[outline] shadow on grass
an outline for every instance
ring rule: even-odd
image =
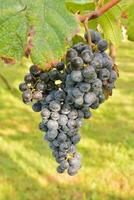
[[[51,173],[40,171],[39,173],[37,170],[37,177],[32,171],[36,170],[35,166],[30,163],[24,158],[19,155],[21,154],[18,154],[19,158],[21,162],[19,163],[26,163],[26,167],[25,169],[23,165],[18,164],[9,154],[4,152],[0,152],[0,175],[2,184],[1,184],[0,188],[4,188],[3,189],[4,193],[0,194],[1,200],[13,200],[11,199],[20,200],[34,200],[32,199],[41,200],[96,200],[133,200],[133,197],[123,198],[119,196],[113,195],[115,194],[103,193],[95,190],[91,190],[90,188],[82,186],[80,180],[76,179],[76,182],[72,177],[68,179],[64,183],[60,182],[60,178],[57,177],[61,175],[56,176],[49,174]]]

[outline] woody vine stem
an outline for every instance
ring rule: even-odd
[[[109,10],[110,9],[119,3],[121,0],[112,0],[106,4],[100,8],[99,8],[92,12],[85,15],[78,15],[78,20],[79,18],[80,22],[85,23],[83,22],[88,21],[99,17]]]

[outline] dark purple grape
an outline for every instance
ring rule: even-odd
[[[71,62],[72,65],[74,69],[81,69],[82,68],[84,63],[83,62],[82,58],[78,57],[76,57],[72,59]]]
[[[34,91],[32,95],[32,98],[36,100],[41,100],[43,97],[42,93],[39,91]]]
[[[28,89],[27,85],[24,83],[20,83],[19,88],[19,90],[23,92],[24,91]]]
[[[49,81],[49,76],[47,72],[44,72],[40,74],[40,79],[46,83]]]
[[[67,61],[70,61],[78,55],[77,51],[74,49],[69,49],[67,52],[66,57]]]
[[[33,111],[36,112],[40,112],[42,108],[42,104],[39,102],[35,103],[32,105],[32,107]]]
[[[45,83],[41,82],[39,82],[38,84],[37,82],[36,88],[37,90],[42,92],[43,91],[47,89],[47,85]]]
[[[81,56],[82,60],[83,58],[84,63],[86,63],[86,64],[91,62],[93,59],[93,54],[91,50],[85,49],[87,50],[82,51]]]
[[[96,44],[97,43],[101,40],[101,34],[99,32],[89,29],[89,33],[91,37],[91,41]],[[87,41],[88,39],[88,33],[86,32],[84,36]]]
[[[31,72],[29,73],[33,75],[31,76],[37,77],[41,74],[42,70],[37,67],[36,65],[32,65],[29,70]]]
[[[30,90],[25,90],[22,95],[24,99],[32,99],[32,95]]]
[[[108,44],[106,40],[100,40],[97,45],[99,51],[103,52],[104,51],[108,48]]]
[[[60,62],[56,64],[56,68],[58,71],[62,71],[65,67],[64,62]]]
[[[31,83],[33,80],[33,78],[31,74],[27,74],[26,76],[25,74],[24,81],[27,83]]]

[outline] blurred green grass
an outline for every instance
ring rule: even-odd
[[[8,81],[11,86],[15,88],[11,93],[6,89],[6,85],[0,80],[0,200],[72,200],[134,200],[134,56],[134,45],[130,43],[123,43],[118,50],[117,60],[120,70],[120,77],[117,83],[117,87],[110,99],[97,110],[93,111],[93,118],[85,122],[81,130],[82,139],[78,146],[79,150],[83,155],[83,166],[77,176],[73,177],[69,177],[65,174],[61,175],[57,174],[55,170],[57,165],[51,156],[51,152],[48,147],[47,143],[43,141],[43,136],[38,129],[38,124],[40,120],[39,114],[33,113],[30,107],[23,104],[19,93],[17,87],[27,69],[26,67],[21,66],[11,67],[2,65],[1,74],[6,75]]]

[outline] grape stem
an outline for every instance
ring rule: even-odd
[[[78,20],[79,18],[80,22],[85,23],[83,22],[98,18],[99,17],[102,15],[117,4],[122,0],[112,0],[100,8],[96,9],[96,10],[85,15],[78,15]]]
[[[88,38],[87,39],[89,45],[91,48],[92,44],[91,37],[88,25],[88,20],[86,20],[83,22],[85,30],[87,33]]]

